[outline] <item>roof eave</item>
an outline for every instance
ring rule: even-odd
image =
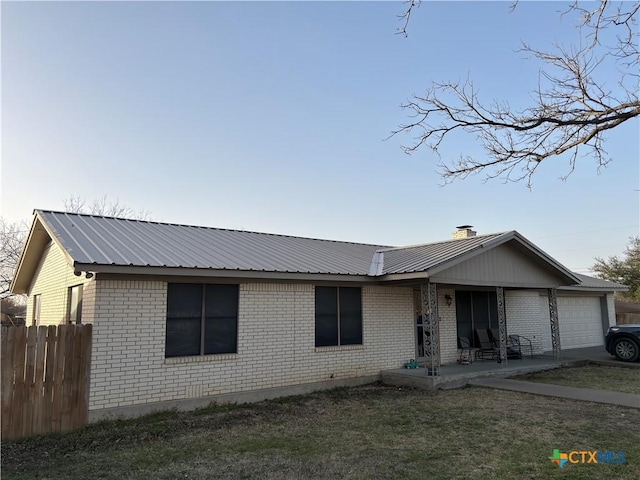
[[[110,265],[75,263],[74,270],[78,272],[86,272],[111,274],[152,276],[230,278],[265,280],[323,281],[331,281],[365,283],[379,282],[379,278],[366,275],[343,274],[333,273],[289,272],[221,269],[154,266]]]
[[[558,287],[559,290],[568,291],[598,292],[602,293],[613,292],[622,292],[630,290],[628,287],[612,286],[611,287],[607,286],[599,287],[592,286],[574,285],[569,286],[564,286]]]
[[[34,216],[26,239],[22,247],[18,262],[9,288],[10,292],[18,294],[27,294],[34,274],[41,255],[46,245],[52,237],[44,225],[37,211],[34,211]],[[43,232],[48,238],[46,239],[42,236]]]
[[[10,291],[14,293],[24,294],[28,294],[29,288],[45,247],[51,241],[59,247],[65,258],[69,266],[74,266],[75,261],[66,250],[60,242],[56,234],[46,222],[39,210],[34,210],[34,215],[29,232],[21,253],[17,268],[10,287]]]

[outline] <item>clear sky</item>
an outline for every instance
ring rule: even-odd
[[[400,147],[409,137],[384,138],[408,117],[398,106],[414,93],[422,93],[431,80],[456,80],[470,75],[486,98],[498,97],[523,106],[537,82],[539,65],[516,51],[522,39],[544,49],[554,42],[567,44],[577,37],[571,18],[559,19],[564,2],[521,2],[512,14],[506,2],[448,2],[424,4],[412,17],[408,39],[395,34],[401,2],[193,2],[68,2],[2,2],[2,215],[12,221],[29,218],[34,208],[62,210],[64,199],[77,194],[90,201],[105,195],[136,210],[149,210],[153,220],[390,245],[414,244],[447,239],[458,224],[472,224],[480,234],[516,229],[569,268],[585,274],[596,256],[618,255],[640,228],[639,127],[636,121],[609,133],[606,147],[615,161],[598,172],[592,159],[584,159],[566,182],[558,179],[569,170],[565,161],[551,160],[540,168],[532,188],[473,177],[443,187],[436,168],[437,158],[428,150],[405,156]],[[473,138],[462,137],[442,151],[445,160],[461,154],[485,155]],[[604,81],[615,82],[614,71],[604,73]]]

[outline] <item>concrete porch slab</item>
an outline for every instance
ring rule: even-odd
[[[521,360],[511,360],[501,363],[489,360],[481,361],[475,361],[470,365],[450,364],[441,366],[439,376],[429,376],[427,368],[409,369],[397,369],[382,371],[381,376],[382,382],[389,385],[410,387],[430,391],[445,389],[460,388],[468,384],[470,380],[479,378],[492,377],[504,378],[529,373],[557,368],[566,364],[566,362],[559,362],[548,356],[541,355],[534,357],[526,357]]]
[[[491,360],[480,361],[476,360],[470,365],[450,364],[441,366],[439,376],[429,376],[427,368],[409,369],[404,368],[382,371],[381,376],[382,382],[389,385],[410,387],[430,391],[441,389],[461,388],[469,384],[472,380],[486,378],[504,378],[567,366],[573,366],[583,364],[588,362],[620,367],[640,368],[640,362],[622,362],[617,360],[605,351],[604,346],[563,350],[560,361],[555,360],[552,351],[530,357],[524,357],[520,360],[511,359],[501,363]]]

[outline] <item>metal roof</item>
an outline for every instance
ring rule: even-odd
[[[461,255],[466,254],[485,245],[490,241],[506,234],[504,233],[492,234],[425,244],[415,246],[392,248],[381,251],[384,259],[383,263],[382,274],[393,274],[425,271],[454,259]]]
[[[566,290],[611,291],[613,290],[624,291],[629,290],[629,287],[622,284],[577,273],[573,273],[580,281],[580,283],[576,285],[558,287],[559,289]]]
[[[49,211],[37,211],[36,214],[75,264],[165,267],[278,272],[321,273],[352,275],[368,275],[373,255],[381,246],[242,231],[212,228]]]
[[[37,211],[11,287],[14,292],[26,292],[48,239],[52,238],[62,249],[69,262],[78,271],[114,272],[143,274],[157,272],[173,275],[215,275],[207,271],[216,270],[226,272],[223,276],[238,275],[248,271],[250,275],[276,275],[280,278],[300,278],[300,274],[325,274],[358,281],[396,279],[404,274],[421,275],[425,278],[438,271],[506,242],[515,242],[522,247],[523,254],[532,255],[563,275],[567,283],[575,281],[576,285],[560,287],[564,289],[608,291],[626,289],[625,286],[573,273],[515,231],[402,247],[385,246],[175,224],[41,210]]]

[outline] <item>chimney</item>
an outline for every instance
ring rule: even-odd
[[[455,227],[458,230],[452,233],[452,239],[460,239],[474,237],[477,235],[477,231],[472,230],[473,226],[471,225],[463,225]]]

